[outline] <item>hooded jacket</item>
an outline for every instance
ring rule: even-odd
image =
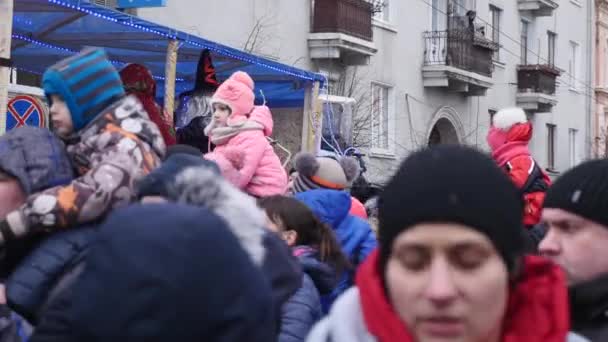
[[[282,308],[281,331],[279,337],[278,342],[300,342],[305,341],[305,339],[315,323],[322,318],[323,314],[320,296],[330,294],[337,282],[337,276],[332,268],[318,259],[318,253],[313,249],[307,246],[298,246],[293,249],[293,253],[298,259],[304,271],[302,285],[294,295],[284,304]]]
[[[263,342],[272,341],[274,334],[271,291],[268,283],[221,218],[206,209],[174,204],[136,205],[117,210],[100,226],[96,239],[90,247],[82,274],[68,291],[62,293],[46,312],[31,341],[206,341],[225,342],[240,341]]]
[[[113,209],[130,203],[135,194],[134,186],[137,181],[159,165],[161,157],[165,154],[165,146],[156,125],[150,121],[140,102],[134,97],[130,96],[120,100],[104,110],[92,121],[68,141],[67,150],[77,171],[78,177],[68,184],[54,187],[30,196],[20,209],[8,214],[2,230],[4,241],[16,237],[21,237],[33,232],[70,228],[80,224],[91,222],[101,218]]]
[[[558,267],[539,257],[526,257],[523,276],[511,292],[504,321],[501,342],[584,342],[588,340],[568,332],[568,314],[567,295],[563,276]],[[379,270],[379,254],[375,251],[359,269],[357,276],[357,287],[352,288],[337,300],[329,316],[319,323],[310,334],[307,341],[314,342],[347,341],[352,342],[415,342],[407,327],[395,312],[386,295],[381,274]]]
[[[254,106],[254,82],[246,72],[236,72],[219,86],[211,101],[212,104],[222,104],[230,107],[230,113],[225,126],[219,126],[214,118],[205,129],[205,133],[216,147],[213,151],[204,157],[217,162],[224,176],[234,185],[252,195],[258,197],[285,194],[288,182],[286,173],[267,138],[272,135],[273,125],[272,115],[268,106]]]
[[[344,252],[355,267],[361,264],[365,258],[377,247],[377,241],[374,234],[371,229],[370,225],[365,221],[348,213],[351,208],[351,197],[347,192],[334,190],[318,189],[295,194],[295,198],[306,204],[321,221],[329,225],[333,230]],[[331,295],[327,296],[323,299],[324,310],[327,311],[335,299],[349,287],[353,285],[352,273],[349,272],[343,276],[341,280],[334,290]]]
[[[256,197],[263,197],[285,193],[287,189],[287,175],[277,155],[274,151],[267,138],[272,135],[273,124],[272,115],[269,108],[265,106],[256,106],[248,119],[234,129],[239,132],[223,143],[214,139],[215,129],[208,131],[212,141],[216,146],[213,152],[205,155],[205,158],[217,162],[224,176],[235,186]]]
[[[492,152],[492,156],[499,166],[504,169],[521,192],[524,199],[524,225],[531,227],[539,223],[545,192],[551,184],[549,176],[538,165],[531,155],[528,146],[532,137],[533,129],[531,123],[527,121],[525,114],[521,109],[504,109],[495,115],[495,122],[488,132],[487,140]]]
[[[141,64],[130,64],[120,71],[120,76],[125,88],[127,94],[135,95],[142,104],[149,116],[151,121],[157,125],[162,136],[166,146],[171,146],[177,143],[172,125],[167,119],[162,110],[155,100],[157,85],[150,70]]]
[[[67,184],[73,179],[74,175],[70,159],[65,149],[65,144],[48,129],[26,126],[10,131],[0,137],[0,170],[18,179],[20,185],[27,196],[52,187]]]

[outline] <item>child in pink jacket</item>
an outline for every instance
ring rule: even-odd
[[[272,114],[267,106],[254,106],[254,82],[246,72],[236,72],[218,88],[211,101],[214,111],[212,121],[205,129],[205,133],[216,147],[211,153],[206,154],[205,158],[216,162],[219,166],[224,177],[236,186],[253,196],[263,197],[285,193],[288,181],[286,173],[278,157],[267,139],[272,133],[273,125]]]

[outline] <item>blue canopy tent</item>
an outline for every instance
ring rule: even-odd
[[[95,5],[85,0],[15,0],[14,5],[12,45],[12,61],[15,68],[34,73],[42,74],[47,67],[85,47],[93,46],[105,48],[116,67],[120,68],[128,63],[135,62],[146,65],[151,70],[158,82],[158,98],[164,93],[164,75],[168,42],[175,40],[181,42],[178,52],[175,90],[177,94],[193,87],[198,59],[202,49],[210,49],[219,81],[224,80],[235,71],[240,70],[248,72],[256,83],[256,101],[260,104],[262,100],[261,89],[268,106],[285,108],[304,107],[305,90],[315,82],[323,83],[323,76],[252,55],[239,50],[108,8]]]

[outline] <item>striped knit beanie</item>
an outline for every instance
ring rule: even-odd
[[[102,49],[95,49],[87,48],[76,55],[61,61],[47,69],[43,76],[43,88],[49,101],[51,95],[59,95],[66,103],[70,111],[75,131],[79,131],[95,118],[102,110],[124,95],[123,85],[118,73]]]
[[[547,191],[543,206],[546,208],[561,209],[608,227],[608,191],[608,160],[604,159],[598,159],[585,162],[579,165],[560,176]]]
[[[337,160],[329,157],[316,157],[310,153],[304,152],[298,154],[294,160],[295,171],[298,173],[293,182],[293,192],[296,193],[316,189],[327,189],[342,190],[349,187],[352,183],[359,175],[359,167],[358,163],[354,158],[348,157],[343,157]]]

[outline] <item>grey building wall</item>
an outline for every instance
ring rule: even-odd
[[[435,123],[456,133],[458,141],[487,149],[485,138],[490,121],[489,109],[495,110],[516,105],[516,68],[520,61],[520,24],[522,15],[515,0],[469,0],[468,4],[476,10],[480,21],[490,22],[489,8],[491,4],[502,9],[500,42],[503,46],[500,62],[496,65],[493,77],[494,86],[483,96],[468,97],[439,88],[424,88],[421,69],[424,61],[424,47],[423,32],[431,29],[432,0],[390,0],[388,23],[374,20],[374,43],[378,51],[370,59],[369,65],[357,67],[358,81],[361,87],[360,108],[369,108],[371,84],[375,82],[391,87],[389,104],[391,124],[390,149],[382,153],[374,153],[370,149],[362,148],[369,156],[369,176],[374,181],[381,182],[391,175],[401,159],[414,149],[427,145],[431,131]],[[240,49],[251,48],[251,34],[258,30],[258,41],[252,52],[312,71],[353,72],[353,67],[345,68],[338,64],[321,66],[309,58],[307,41],[311,20],[311,0],[169,0],[165,8],[138,9],[139,16],[193,33]],[[547,30],[557,33],[556,66],[568,72],[570,60],[569,52],[570,40],[580,45],[579,90],[570,90],[569,76],[564,74],[559,79],[558,102],[551,113],[535,113],[531,118],[536,128],[531,146],[534,155],[543,166],[547,164],[547,123],[556,125],[556,171],[563,171],[571,166],[569,130],[576,129],[576,161],[588,158],[589,137],[588,120],[592,112],[587,102],[592,81],[586,69],[592,59],[587,38],[590,20],[588,7],[591,0],[559,0],[559,7],[551,17],[529,18],[528,63],[533,64],[544,64],[547,57]],[[282,122],[278,125],[285,128],[289,123]],[[290,140],[289,145],[298,145]]]

